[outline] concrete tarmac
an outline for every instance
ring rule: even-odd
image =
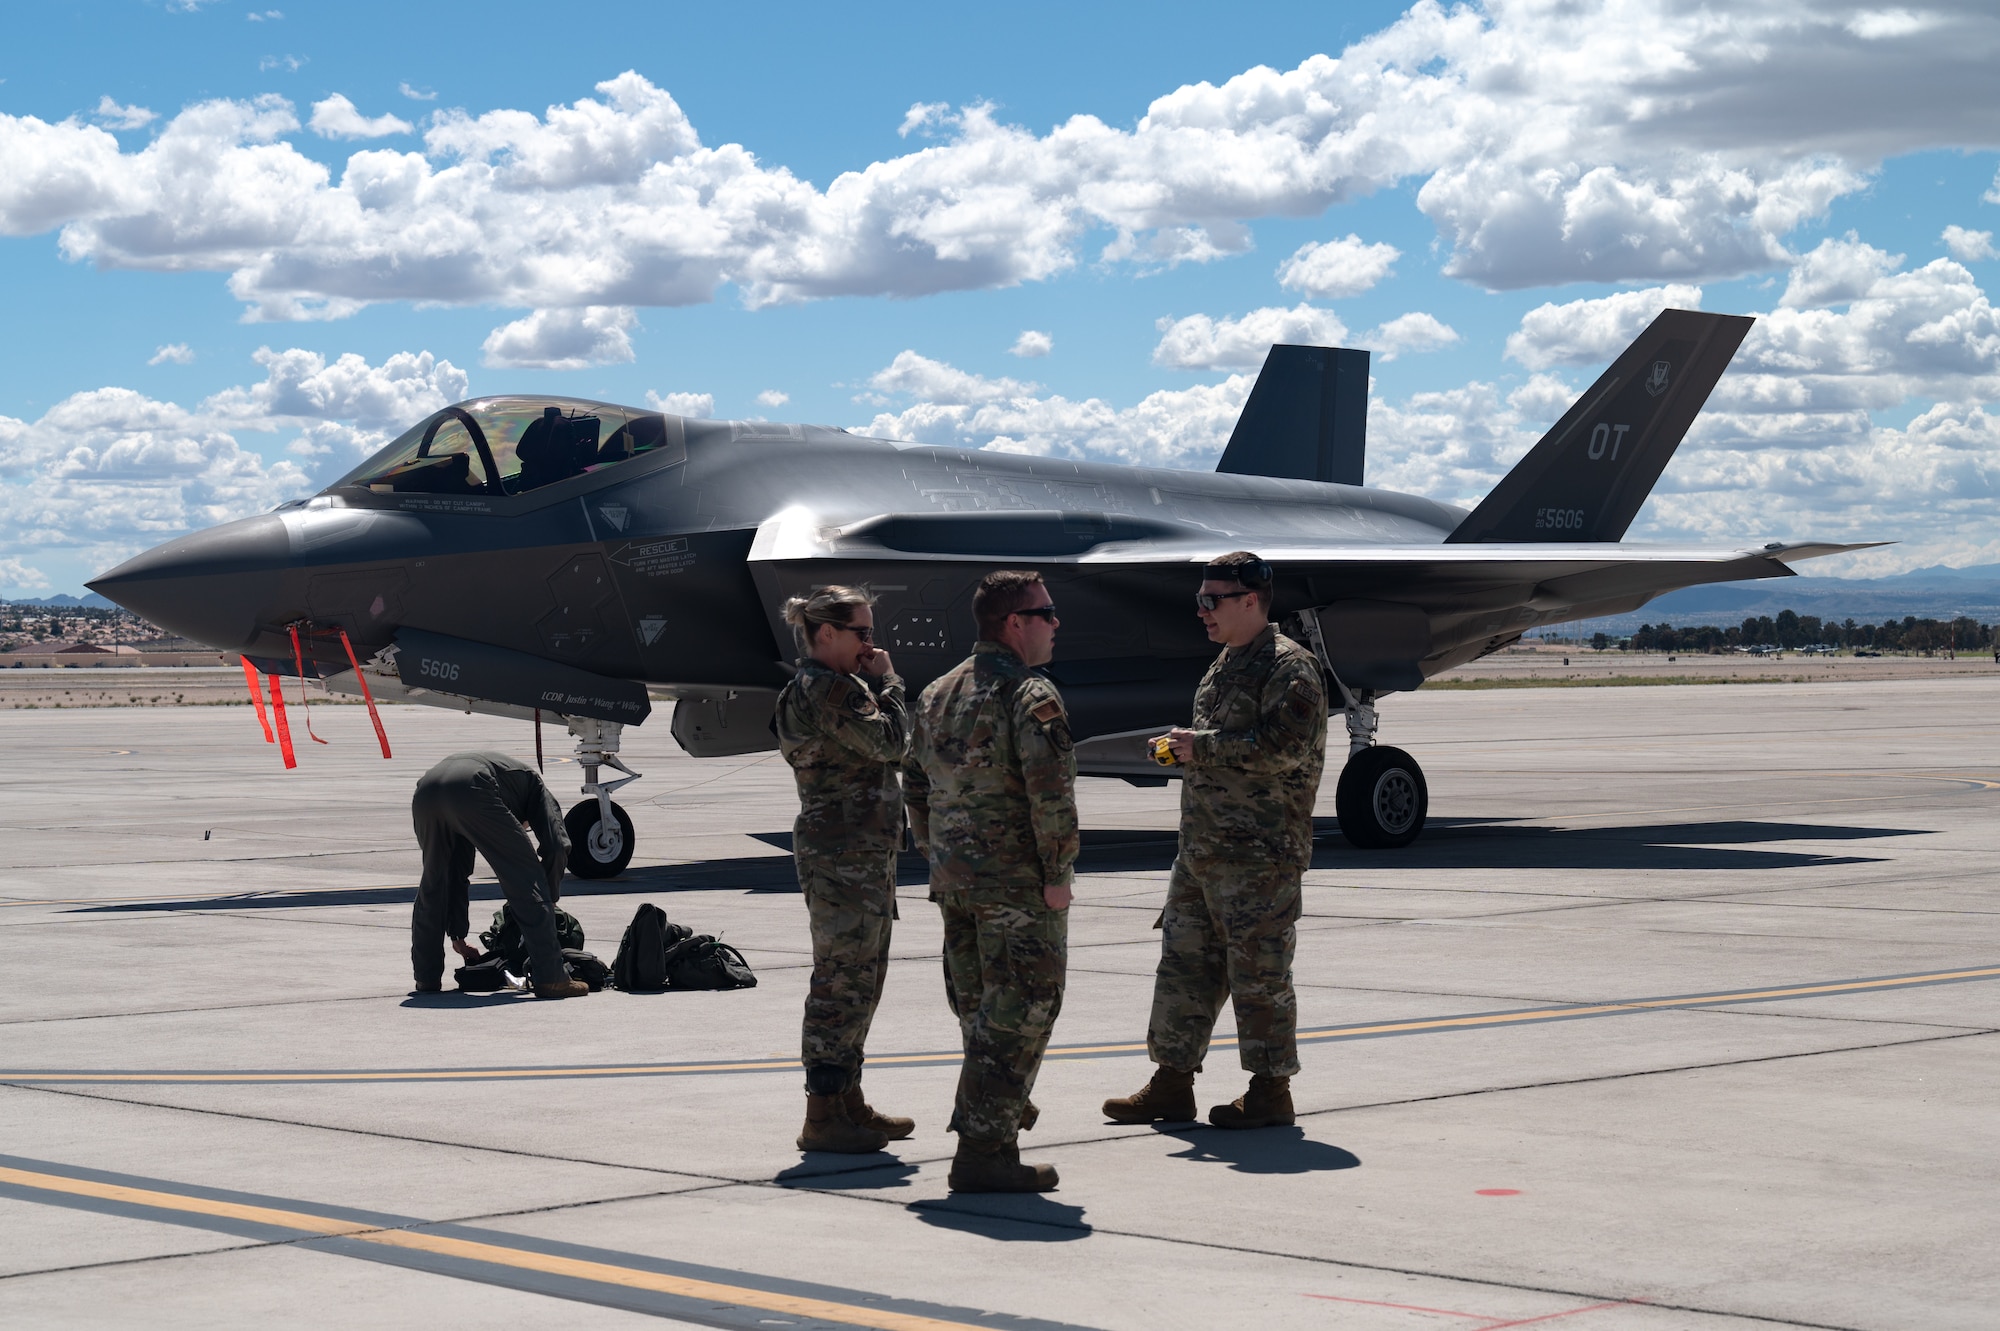
[[[0,1325],[489,1325],[525,1318],[622,1326],[1577,1328],[1991,1328],[2000,1298],[2000,1115],[2000,679],[1423,693],[1386,701],[1382,739],[1415,752],[1431,778],[1432,828],[1403,852],[1353,852],[1333,829],[1330,779],[1297,962],[1304,1044],[1297,1127],[1246,1133],[1111,1126],[1096,1107],[1149,1075],[1142,1044],[1179,791],[1084,781],[1085,852],[1071,919],[1071,984],[1023,1154],[1060,1167],[1061,1191],[1040,1198],[948,1195],[956,1031],[941,997],[938,924],[919,864],[906,862],[892,978],[871,1043],[870,1098],[919,1130],[878,1157],[799,1155],[798,1020],[809,966],[806,926],[786,850],[795,797],[777,755],[696,762],[676,749],[662,717],[625,737],[640,852],[621,880],[569,883],[564,900],[607,960],[638,902],[741,947],[762,980],[755,990],[572,999],[408,994],[408,906],[419,863],[407,812],[414,777],[448,751],[493,746],[532,756],[527,726],[408,706],[385,710],[395,759],[382,761],[360,708],[313,709],[321,747],[293,711],[301,767],[286,773],[243,708],[0,711],[0,949]],[[1205,1106],[1241,1093],[1227,1013],[1197,1090]],[[578,776],[549,732],[551,782],[567,806]],[[482,864],[475,920],[498,905]]]

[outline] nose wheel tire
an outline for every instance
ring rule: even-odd
[[[614,878],[628,866],[635,849],[635,826],[624,808],[614,802],[611,807],[615,822],[608,826],[602,818],[598,801],[593,799],[576,804],[565,817],[564,825],[572,846],[567,869],[582,879]]]
[[[1418,763],[1403,750],[1385,746],[1371,746],[1353,755],[1343,769],[1336,790],[1336,811],[1340,830],[1349,843],[1359,849],[1387,849],[1405,847],[1419,836],[1426,820],[1428,804],[1427,784]]]

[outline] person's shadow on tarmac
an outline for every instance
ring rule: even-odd
[[[1351,1169],[1362,1164],[1359,1158],[1341,1147],[1307,1138],[1302,1128],[1294,1125],[1269,1127],[1247,1131],[1222,1130],[1198,1126],[1181,1126],[1156,1128],[1162,1135],[1186,1141],[1186,1149],[1172,1153],[1171,1158],[1202,1162],[1225,1163],[1238,1172],[1253,1174],[1293,1174]]]
[[[1002,1242],[1064,1242],[1085,1238],[1093,1232],[1080,1206],[1064,1204],[1044,1194],[953,1194],[944,1199],[913,1202],[907,1209],[925,1224]]]
[[[906,1163],[885,1151],[864,1157],[812,1152],[799,1164],[778,1172],[772,1180],[780,1185],[838,1190],[884,1189],[906,1187],[918,1172],[918,1166]]]

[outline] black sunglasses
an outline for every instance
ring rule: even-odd
[[[873,627],[856,626],[841,624],[832,624],[835,629],[852,633],[864,644],[872,644]]]
[[[1200,609],[1212,612],[1219,608],[1220,604],[1225,600],[1255,594],[1250,588],[1217,594],[1211,593],[1195,593],[1195,599]]]
[[[1051,603],[1046,605],[1022,609],[1014,612],[1025,617],[1039,617],[1053,624],[1056,619],[1056,606]]]

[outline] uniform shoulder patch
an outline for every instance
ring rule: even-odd
[[[1049,698],[1035,705],[1030,713],[1036,721],[1046,725],[1063,716],[1063,707],[1059,699]]]

